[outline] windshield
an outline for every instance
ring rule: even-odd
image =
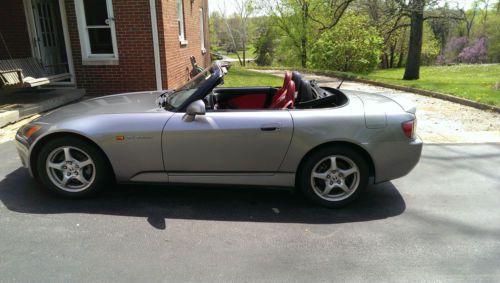
[[[208,79],[210,78],[213,71],[213,66],[205,70],[193,78],[181,87],[173,91],[167,98],[167,108],[172,109],[176,108],[182,105],[189,97],[195,93],[198,88]]]

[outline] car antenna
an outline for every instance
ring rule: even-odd
[[[344,82],[345,81],[345,77],[343,77],[340,83],[337,88],[337,89],[341,89],[340,88]]]

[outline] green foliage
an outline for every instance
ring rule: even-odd
[[[278,40],[279,44],[278,44],[275,56],[272,65],[284,66],[295,67],[301,66],[301,59],[300,50],[292,47],[293,45],[291,38],[287,36],[281,35]]]
[[[441,45],[434,35],[431,27],[429,23],[424,23],[423,42],[422,46],[421,63],[423,65],[431,65],[435,63],[437,57],[440,53],[441,49]]]
[[[272,64],[276,48],[276,43],[279,35],[276,30],[277,29],[270,24],[270,20],[267,18],[262,18],[259,26],[256,30],[256,38],[254,41],[254,46],[255,48],[254,55],[256,55],[256,63],[261,66],[270,65]]]
[[[357,15],[350,13],[345,15],[339,23],[332,29],[321,34],[312,49],[312,65],[317,68],[324,69],[333,69],[343,71],[364,73],[372,71],[377,66],[383,45],[383,41],[375,28],[368,25],[368,21],[366,16]]]
[[[494,14],[489,17],[490,21],[488,29],[488,34],[489,46],[488,55],[490,59],[491,62],[500,62],[500,28],[499,30],[500,24],[500,13],[495,13],[497,14]],[[499,8],[500,6],[500,1],[499,3]]]

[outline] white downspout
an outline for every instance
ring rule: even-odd
[[[156,0],[150,0],[150,9],[151,17],[152,31],[153,43],[154,59],[155,65],[156,85],[156,89],[158,90],[163,90],[162,83],[161,65],[160,58],[159,38],[158,33],[157,15],[156,10]]]

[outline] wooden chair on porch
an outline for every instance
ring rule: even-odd
[[[35,87],[71,78],[71,74],[67,72],[59,74],[51,75],[36,58],[27,58],[13,59],[4,38],[0,32],[0,38],[10,58],[11,59],[0,60],[0,88],[17,87]]]
[[[68,79],[71,78],[71,74],[66,72],[61,74],[49,75],[49,74],[36,58],[22,58],[18,59],[14,59],[0,60],[0,79],[1,87],[34,87]]]

